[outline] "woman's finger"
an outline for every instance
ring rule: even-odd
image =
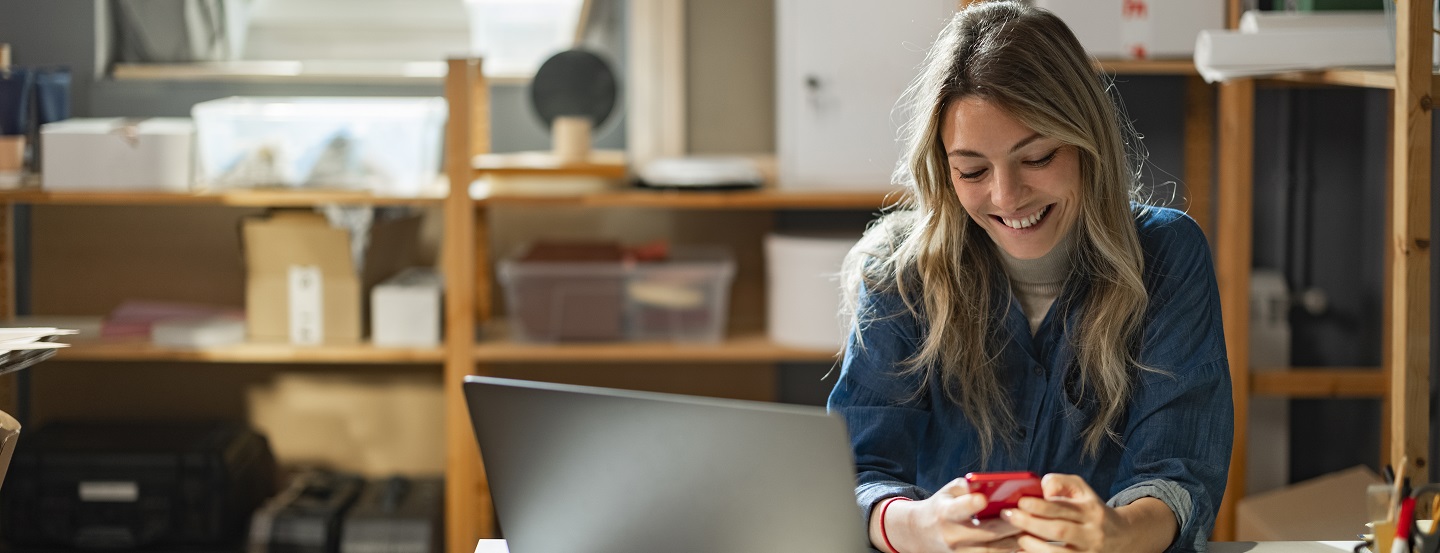
[[[1078,545],[1077,549],[1084,550],[1084,546],[1093,541],[1086,536],[1086,526],[1074,521],[1039,517],[1018,509],[1007,509],[1001,513],[1003,518],[1028,535],[1047,541]]]
[[[985,508],[988,502],[984,495],[977,493],[967,493],[947,501],[942,506],[942,517],[951,522],[969,524],[975,515]]]
[[[1074,550],[1064,544],[1052,543],[1043,540],[1030,535],[1020,535],[1016,541],[1017,545],[1020,550],[1028,553],[1073,553]]]
[[[1018,509],[1041,518],[1056,519],[1078,522],[1085,522],[1088,518],[1088,511],[1084,505],[1067,498],[1058,498],[1051,500],[1031,497],[1021,498],[1018,504]]]

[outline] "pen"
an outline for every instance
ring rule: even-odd
[[[1395,535],[1392,541],[1392,547],[1390,553],[1410,553],[1409,543],[1410,533],[1414,515],[1414,508],[1415,502],[1413,498],[1407,497],[1403,499],[1398,520],[1395,527]]]

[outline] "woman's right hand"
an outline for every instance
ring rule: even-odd
[[[928,499],[917,501],[894,500],[888,509],[884,509],[884,500],[873,510],[870,532],[871,541],[877,549],[891,553],[967,552],[999,552],[1008,553],[1019,549],[1015,537],[1021,532],[1003,520],[996,518],[975,523],[972,515],[983,510],[987,503],[984,495],[968,493],[966,481],[962,478],[952,481]],[[885,540],[887,536],[893,549],[887,549]]]

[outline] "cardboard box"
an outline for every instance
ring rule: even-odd
[[[1243,498],[1238,502],[1236,536],[1238,541],[1280,541],[1355,540],[1365,529],[1368,518],[1366,510],[1366,490],[1369,485],[1381,482],[1381,478],[1367,467],[1359,466],[1318,477],[1283,488]]]
[[[192,154],[194,124],[188,118],[109,119],[73,119],[46,124],[41,127],[43,188],[47,190],[158,190],[180,192],[189,191],[193,173]]]
[[[4,411],[0,411],[0,484],[2,484],[11,461],[17,444],[21,426],[15,418]]]
[[[1063,19],[1091,55],[1100,58],[1144,59],[1153,58],[1190,58],[1193,54],[1198,34],[1203,29],[1225,29],[1225,3],[1216,1],[1127,0],[1033,0],[1034,5],[1048,10]]]
[[[442,283],[440,274],[432,267],[411,267],[375,286],[371,292],[371,335],[374,345],[386,347],[436,347],[440,343],[442,304]]]
[[[242,224],[246,269],[246,311],[247,333],[252,341],[275,341],[309,345],[324,343],[351,344],[360,342],[365,317],[364,290],[383,278],[411,265],[417,248],[419,217],[377,221],[371,226],[363,267],[357,271],[349,231],[331,226],[323,215],[307,211],[277,211],[267,216],[246,219]]]

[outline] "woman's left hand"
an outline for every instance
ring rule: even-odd
[[[1031,497],[1021,498],[1017,509],[1008,509],[1001,515],[1024,534],[1016,542],[1025,552],[1119,552],[1144,551],[1156,543],[1169,544],[1169,539],[1157,542],[1154,535],[1106,504],[1083,479],[1075,475],[1047,474],[1042,480],[1043,499]],[[1171,524],[1168,536],[1173,536],[1175,525]]]

